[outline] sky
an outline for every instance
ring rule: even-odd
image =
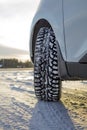
[[[1,57],[2,57],[4,53],[4,57],[6,56],[11,57],[11,53],[13,58],[16,55],[13,55],[12,50],[15,49],[14,53],[16,50],[20,50],[19,53],[22,49],[24,55],[24,51],[28,56],[29,44],[29,32],[31,23],[34,15],[38,7],[39,1],[41,0],[0,0],[0,48],[1,50],[2,48],[2,52],[0,49],[0,58]],[[8,51],[10,51],[10,53],[8,56]],[[7,51],[6,49],[7,47]],[[20,53],[19,54],[20,56]]]

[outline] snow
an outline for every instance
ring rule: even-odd
[[[76,128],[75,124],[71,118],[68,112],[68,111],[62,103],[61,101],[59,102],[50,102],[38,101],[35,96],[34,92],[33,77],[33,70],[20,70],[16,69],[18,70],[14,70],[8,71],[10,70],[4,70],[0,71],[0,130],[76,130]],[[83,129],[78,129],[81,130]],[[84,83],[86,83],[85,81]]]

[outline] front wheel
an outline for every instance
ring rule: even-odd
[[[40,29],[37,35],[35,47],[34,64],[34,85],[36,97],[41,100],[50,101],[58,101],[60,99],[61,91],[61,81],[59,73],[58,55],[57,50],[58,52],[57,45],[57,44],[55,36],[53,31],[52,30],[52,29],[45,27],[44,27]]]

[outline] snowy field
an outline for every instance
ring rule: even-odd
[[[0,70],[0,130],[87,130],[87,126],[86,124],[83,128],[82,124],[80,127],[80,123],[76,123],[75,120],[72,119],[70,113],[69,115],[69,111],[62,102],[63,101],[57,102],[48,102],[38,101],[35,96],[34,94],[33,79],[33,70],[16,69],[12,70],[6,69],[8,70]],[[76,89],[76,85],[78,89],[87,91],[87,82],[85,81],[79,81],[77,82],[63,82],[63,86],[66,89],[70,87]]]

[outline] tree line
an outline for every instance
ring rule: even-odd
[[[12,58],[14,59],[0,59],[0,68],[32,68],[33,66],[33,64],[28,60],[24,62],[18,60],[18,59]]]

